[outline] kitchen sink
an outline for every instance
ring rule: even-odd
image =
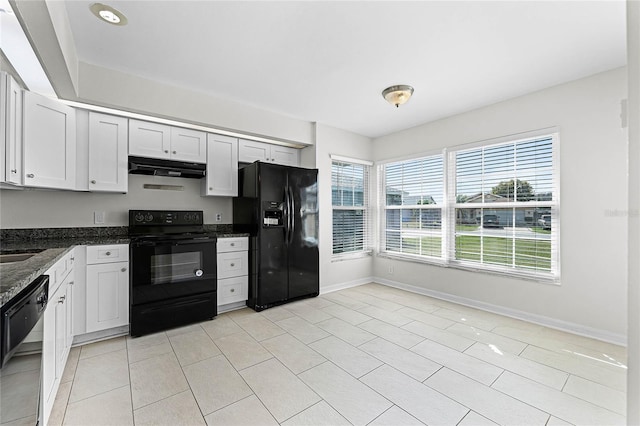
[[[30,250],[26,252],[15,252],[0,254],[0,264],[13,263],[24,261],[32,257],[45,249],[36,249],[34,250]]]

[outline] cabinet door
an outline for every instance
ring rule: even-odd
[[[279,164],[291,166],[299,166],[299,150],[294,148],[287,147],[275,145],[271,145],[271,154],[272,162]]]
[[[239,139],[239,143],[238,162],[251,163],[256,161],[271,162],[270,151],[270,145],[265,143],[246,140]]]
[[[0,178],[6,182],[21,185],[22,181],[22,118],[23,110],[22,105],[23,97],[21,88],[15,80],[7,74],[3,74],[4,79],[3,84],[3,94],[2,99],[6,100],[3,104],[3,122],[0,127],[4,131],[3,136],[7,137],[4,145],[6,157],[3,164],[5,172]]]
[[[206,178],[203,182],[204,190],[202,195],[225,196],[237,196],[238,192],[238,142],[237,138],[212,134],[208,134],[207,139],[207,167]]]
[[[129,155],[153,158],[157,158],[170,159],[170,145],[171,127],[166,125],[155,123],[136,120],[129,120]]]
[[[129,275],[127,262],[87,265],[86,300],[86,316],[87,320],[86,331],[92,332],[129,324]]]
[[[207,148],[206,133],[204,132],[175,127],[171,127],[171,159],[176,160],[189,162],[202,163],[206,163]]]
[[[43,424],[47,424],[46,420],[51,410],[55,398],[56,380],[56,310],[54,306],[57,303],[55,298],[58,294],[54,294],[50,299],[44,314],[42,318],[43,322],[42,377],[41,399],[45,408],[42,413],[44,421]]]
[[[76,164],[75,110],[55,100],[25,90],[23,101],[24,125],[23,129],[24,155],[24,185],[28,186],[61,189],[74,189]]]
[[[107,191],[123,193],[127,192],[128,176],[128,156],[127,152],[128,144],[128,122],[126,118],[108,115],[94,112],[89,112],[89,191]]]

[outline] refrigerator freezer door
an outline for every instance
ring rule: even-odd
[[[318,203],[317,170],[292,168],[288,172],[288,180],[289,192],[292,198],[292,208],[290,220],[291,224],[288,245],[288,298],[291,299],[303,296],[317,295],[319,291],[318,219]]]
[[[256,310],[287,300],[287,249],[285,237],[288,227],[271,227],[262,223],[258,228],[258,236],[257,240],[258,248],[257,273],[255,291],[255,306]],[[283,204],[285,200],[287,173],[286,168],[281,166],[260,163],[258,175],[259,183],[259,201],[258,205],[261,210],[259,216],[264,217],[264,209],[268,207],[273,203]],[[284,224],[288,220],[284,218]]]

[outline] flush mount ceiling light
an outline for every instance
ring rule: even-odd
[[[388,102],[397,107],[402,104],[406,103],[412,95],[414,91],[413,87],[406,85],[395,85],[387,88],[382,91],[382,95]]]
[[[99,3],[95,3],[90,6],[91,12],[97,17],[101,20],[110,24],[121,26],[126,25],[128,21],[126,17],[122,13],[116,9],[110,6]]]

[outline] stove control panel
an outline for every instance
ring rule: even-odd
[[[148,210],[129,210],[129,226],[136,226],[154,225],[158,226],[191,225],[203,225],[203,211],[170,211]]]

